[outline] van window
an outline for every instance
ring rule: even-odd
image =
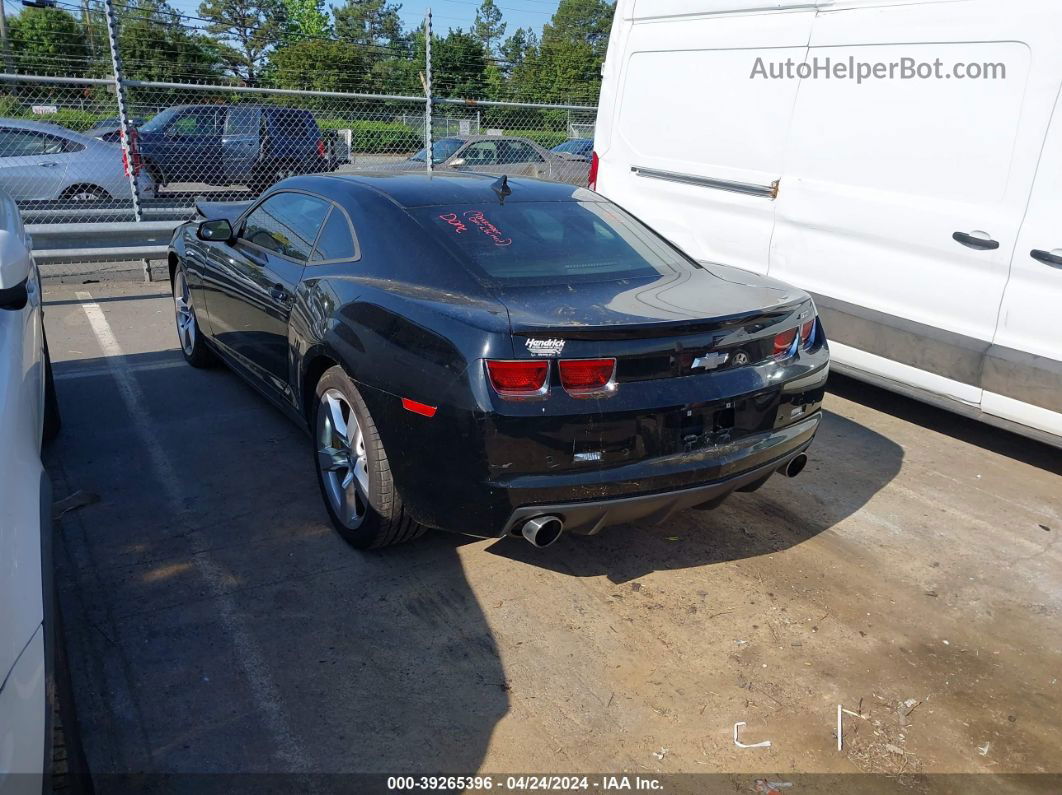
[[[617,207],[606,202],[526,202],[484,206],[460,205],[417,208],[410,211],[431,236],[474,272],[488,280],[527,283],[545,283],[612,280],[628,278],[656,277],[660,274],[691,270],[697,267],[638,221]]]
[[[241,107],[237,106],[229,109],[226,115],[224,134],[228,136],[246,135],[257,136],[260,132],[260,109],[253,107]]]

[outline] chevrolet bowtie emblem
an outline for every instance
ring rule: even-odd
[[[727,361],[729,357],[729,353],[715,352],[709,352],[702,356],[695,358],[692,364],[692,369],[716,369]]]

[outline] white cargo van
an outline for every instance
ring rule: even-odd
[[[726,263],[793,283],[813,293],[839,370],[1062,446],[1062,46],[1062,1],[1047,0],[618,0],[603,75],[592,175],[597,191],[626,207],[701,261]]]

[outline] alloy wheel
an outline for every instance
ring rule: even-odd
[[[175,308],[176,323],[179,339],[184,353],[189,356],[193,355],[196,341],[196,322],[194,310],[192,306],[190,292],[183,272],[179,268],[174,277],[173,293]]]
[[[334,514],[344,526],[352,530],[359,528],[367,514],[369,485],[364,435],[353,409],[345,396],[337,389],[329,389],[321,395],[317,415],[316,431],[317,453],[320,475]]]

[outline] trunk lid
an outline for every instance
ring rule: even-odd
[[[701,269],[668,273],[660,277],[545,286],[494,286],[493,293],[509,312],[515,355],[521,358],[542,350],[559,350],[563,358],[614,356],[618,359],[617,376],[619,382],[688,375],[732,366],[762,362],[772,354],[774,335],[795,326],[814,315],[807,294],[776,281],[712,264]],[[727,353],[726,360],[712,367],[693,369],[694,360],[710,352]],[[552,345],[535,344],[554,340]]]

